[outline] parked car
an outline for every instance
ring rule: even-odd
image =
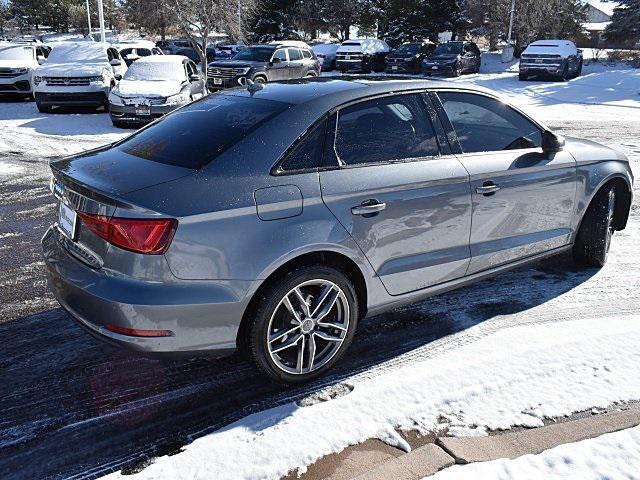
[[[385,70],[385,58],[391,49],[385,41],[378,39],[354,39],[343,42],[336,52],[337,59],[336,62],[337,69],[343,73],[348,72],[362,72],[367,73],[372,71],[381,72]]]
[[[165,54],[176,54],[179,50],[183,49],[192,48],[192,45],[189,39],[170,39],[166,40],[163,40],[156,42],[156,46],[160,48]]]
[[[334,43],[318,43],[313,46],[312,49],[319,61],[321,66],[321,70],[326,71],[336,70],[336,62],[337,58],[336,53],[341,44]]]
[[[138,126],[156,119],[181,106],[201,97],[206,94],[206,83],[204,77],[199,72],[195,63],[186,57],[176,55],[147,56],[133,63],[117,86],[112,89],[109,95],[109,105],[111,118],[114,125],[119,127],[130,126]]]
[[[238,86],[241,79],[248,79],[257,83],[265,83],[271,81],[293,79],[320,75],[320,64],[311,49],[286,42],[272,44],[260,45],[253,45],[243,49],[236,56],[229,60],[214,61],[208,65],[208,85],[210,90],[217,90]]]
[[[184,56],[192,60],[195,64],[200,64],[201,62],[199,54],[193,47],[186,48],[180,49],[175,52],[175,55],[179,55]],[[216,49],[213,47],[207,47],[207,62],[214,61],[216,58]]]
[[[0,42],[0,95],[12,95],[33,98],[33,74],[37,67],[45,61],[51,49],[43,44],[31,42]]]
[[[163,51],[159,48],[151,45],[142,45],[120,44],[118,46],[119,52],[121,56],[125,62],[128,67],[135,61],[143,57],[154,55],[164,55]]]
[[[45,64],[38,67],[34,73],[35,97],[37,109],[41,112],[51,112],[54,107],[71,106],[104,107],[108,111],[108,95],[111,90],[126,71],[127,67],[116,48],[108,44],[99,42],[66,42],[54,47]]]
[[[386,69],[386,73],[420,73],[422,68],[422,62],[427,56],[433,52],[436,46],[433,42],[423,42],[404,43],[389,53],[385,59]]]
[[[215,46],[215,59],[227,59],[231,58],[237,54],[241,50],[245,47],[245,45],[227,44],[221,44]]]
[[[424,74],[428,76],[435,73],[443,73],[450,74],[457,77],[464,73],[479,73],[481,64],[481,53],[475,42],[465,41],[450,41],[439,44],[432,53],[425,58],[422,63],[422,70]]]
[[[591,141],[562,137],[487,90],[438,81],[367,79],[309,79],[227,91],[199,99],[115,144],[52,162],[52,190],[59,200],[58,222],[43,235],[42,244],[51,287],[60,304],[84,327],[109,342],[144,351],[229,353],[238,347],[247,352],[259,369],[278,382],[306,382],[326,372],[344,353],[362,319],[560,252],[572,251],[577,264],[598,268],[605,263],[614,231],[625,229],[631,204],[633,176],[626,155]]]
[[[576,47],[573,42],[566,40],[540,40],[532,43],[522,52],[519,63],[519,80],[527,80],[531,78],[551,78],[563,81],[580,76],[582,71],[583,61],[582,51]]]

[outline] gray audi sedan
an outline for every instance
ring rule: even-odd
[[[115,144],[52,162],[52,191],[59,200],[58,220],[41,240],[52,289],[61,304],[86,330],[110,342],[149,352],[228,353],[238,348],[246,352],[261,371],[282,383],[304,382],[323,374],[346,353],[359,320],[569,249],[580,266],[600,267],[605,263],[613,232],[625,228],[632,199],[632,173],[624,154],[590,141],[563,137],[486,90],[426,80],[355,77],[347,79],[319,78],[235,88],[203,98],[181,108]]]

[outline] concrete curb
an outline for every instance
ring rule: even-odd
[[[448,454],[441,448],[434,444],[427,444],[414,450],[409,453],[383,463],[365,473],[354,478],[357,480],[376,480],[383,479],[406,480],[418,480],[426,476],[432,475],[444,468],[454,465],[455,461],[453,457]]]
[[[640,424],[640,409],[617,411],[526,430],[482,437],[446,437],[438,438],[437,443],[459,463],[483,462],[503,458],[514,458],[528,454],[536,454],[562,444],[571,443],[595,437],[604,434],[633,427]]]

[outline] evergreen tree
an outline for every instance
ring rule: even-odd
[[[614,42],[622,46],[628,47],[632,47],[640,41],[640,0],[619,0],[619,5],[614,10],[611,23],[605,31],[605,38],[609,41]]]
[[[293,40],[300,39],[300,35],[296,32],[295,22],[297,5],[295,0],[266,0],[261,8],[257,11],[254,19],[252,31],[254,41],[264,43],[276,40]]]

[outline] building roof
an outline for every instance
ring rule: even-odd
[[[585,3],[599,10],[610,17],[613,15],[613,11],[619,4],[613,1],[612,2],[600,0],[587,0]]]

